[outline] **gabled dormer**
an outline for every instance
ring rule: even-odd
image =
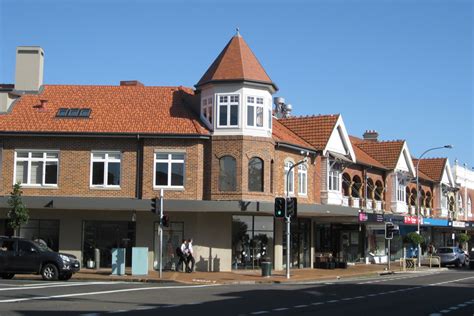
[[[200,95],[200,116],[202,121],[213,131],[213,135],[242,135],[272,137],[272,94],[276,92],[277,88],[265,71],[242,37],[237,33],[230,41],[195,86]]]

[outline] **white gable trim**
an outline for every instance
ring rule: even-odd
[[[399,156],[395,169],[397,171],[403,171],[408,172],[411,176],[415,177],[416,175],[416,169],[414,165],[406,142],[404,142],[403,145],[402,149]]]
[[[445,184],[451,187],[455,187],[454,177],[453,176],[450,165],[448,160],[447,158],[445,164],[443,168],[443,172],[441,180],[441,183]]]
[[[338,119],[335,124],[332,131],[328,141],[323,151],[323,155],[327,156],[328,152],[333,152],[341,154],[348,157],[354,164],[356,161],[356,159],[354,151],[352,146],[344,123],[342,119],[342,115],[339,115]]]

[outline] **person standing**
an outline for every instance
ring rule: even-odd
[[[188,239],[187,242],[187,248],[185,253],[187,254],[186,260],[187,258],[186,267],[186,272],[189,273],[193,272],[195,263],[195,260],[193,254],[193,249],[192,244],[193,240],[192,239]],[[189,263],[191,263],[191,267],[189,267]]]

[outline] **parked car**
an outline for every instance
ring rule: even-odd
[[[470,269],[474,269],[474,248],[472,248],[470,253],[469,256],[469,265]]]
[[[441,247],[437,249],[437,255],[440,257],[442,266],[450,265],[454,265],[458,267],[465,266],[469,261],[468,257],[465,255],[464,251],[457,247]]]
[[[68,254],[56,252],[47,247],[45,243],[36,241],[32,241],[17,237],[0,237],[0,277],[4,279],[9,279],[13,278],[15,274],[40,274],[44,280],[69,280],[76,271],[80,270],[80,264],[75,256]]]

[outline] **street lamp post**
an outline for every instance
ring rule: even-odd
[[[291,222],[291,218],[292,217],[287,214],[287,201],[289,197],[289,176],[292,170],[299,165],[307,162],[307,157],[304,158],[304,159],[295,164],[290,166],[286,175],[286,189],[285,208],[286,230],[286,242],[287,248],[286,269],[286,278],[290,280],[290,234]],[[294,177],[293,180],[294,182]]]
[[[454,147],[453,146],[448,144],[440,147],[435,147],[428,149],[421,154],[418,159],[416,167],[416,180],[417,204],[416,209],[417,207],[417,232],[420,236],[421,235],[420,226],[420,202],[419,181],[419,164],[423,156],[427,153],[434,150],[446,148],[450,149]],[[418,244],[418,267],[421,267],[421,244]]]

